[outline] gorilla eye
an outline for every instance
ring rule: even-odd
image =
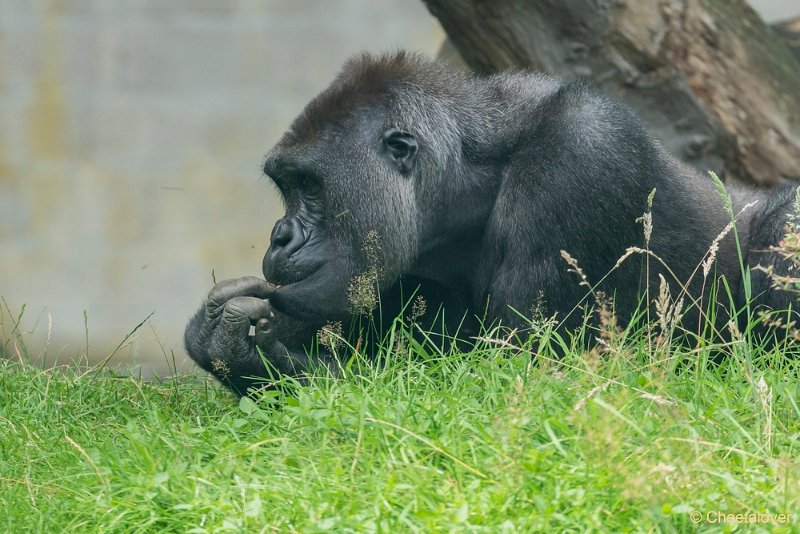
[[[415,163],[418,150],[418,145],[414,135],[396,128],[391,128],[384,133],[382,137],[383,146],[388,157],[403,174],[407,174],[413,167]]]
[[[314,195],[319,194],[322,188],[321,182],[318,178],[309,175],[303,174],[298,177],[297,183],[301,191],[307,194]]]

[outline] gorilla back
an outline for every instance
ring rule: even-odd
[[[337,369],[335,359],[323,349],[314,350],[316,332],[326,324],[341,321],[346,328],[367,314],[383,324],[397,316],[410,296],[418,291],[428,301],[422,327],[429,329],[442,309],[435,329],[458,329],[467,338],[484,323],[525,328],[528,310],[543,299],[548,315],[555,314],[565,331],[578,326],[584,318],[575,309],[587,299],[587,287],[570,272],[560,253],[563,249],[579,262],[587,281],[614,299],[617,316],[629,321],[645,285],[663,277],[691,303],[683,323],[697,324],[711,277],[725,277],[730,288],[741,288],[742,270],[727,211],[711,179],[684,166],[653,141],[630,109],[575,82],[564,82],[546,75],[517,72],[480,77],[457,72],[444,64],[401,53],[379,57],[363,56],[350,60],[328,89],[312,100],[268,155],[263,168],[283,196],[287,212],[275,225],[263,264],[264,279],[248,278],[219,283],[187,327],[185,342],[190,357],[241,395],[254,379],[272,372],[299,375],[315,362]],[[745,252],[744,262],[755,263],[747,254],[751,241],[762,246],[782,230],[792,193],[786,189],[765,208],[744,210],[737,218],[738,239]],[[630,247],[646,248],[656,257],[643,269],[644,254],[634,254],[617,264]],[[735,193],[734,212],[760,194]],[[701,265],[715,248],[713,275],[703,276]],[[650,211],[653,227],[644,238],[642,214]],[[735,289],[741,307],[743,292]],[[647,198],[656,190],[651,208]],[[760,303],[770,305],[768,293]]]

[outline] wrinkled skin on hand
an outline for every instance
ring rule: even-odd
[[[267,382],[270,376],[276,377],[282,374],[296,375],[299,367],[305,368],[308,359],[300,347],[292,343],[309,336],[308,327],[274,310],[267,299],[277,290],[275,286],[258,277],[249,276],[223,281],[215,285],[198,311],[190,322],[185,334],[185,344],[188,351],[199,366],[212,374],[238,395],[244,395],[249,387]],[[282,340],[275,334],[280,331]]]

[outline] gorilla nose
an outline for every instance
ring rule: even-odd
[[[304,241],[304,234],[302,229],[296,220],[283,218],[276,223],[271,236],[271,245],[273,258],[279,255],[288,258],[302,246]]]

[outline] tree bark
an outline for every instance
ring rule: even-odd
[[[797,60],[800,62],[800,17],[798,18],[772,25],[772,27],[777,34],[781,37],[792,52]]]
[[[567,78],[582,78],[601,91],[629,104],[645,122],[652,134],[674,153],[701,170],[714,170],[723,178],[766,184],[800,176],[800,63],[781,39],[743,0],[652,0],[645,2],[623,0],[424,0],[432,14],[438,18],[465,64],[479,72],[491,72],[511,68],[531,68]]]

